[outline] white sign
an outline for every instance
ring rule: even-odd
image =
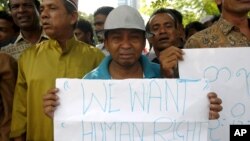
[[[184,61],[179,62],[179,72],[181,78],[205,78],[209,80],[211,87],[211,91],[215,92],[222,98],[223,104],[223,110],[220,114],[221,116],[218,120],[210,122],[209,129],[209,140],[214,141],[229,141],[229,124],[250,124],[250,62],[249,64],[250,56],[250,47],[246,48],[233,48],[199,49],[185,49]]]
[[[207,94],[210,88],[206,80],[163,79],[137,79],[115,80],[94,80],[72,79],[57,79],[56,83],[56,87],[60,89],[58,94],[60,104],[55,112],[54,123],[54,140],[57,141],[129,141],[150,141],[155,140],[159,141],[170,140],[200,141],[207,137],[209,104]]]

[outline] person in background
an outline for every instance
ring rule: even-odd
[[[173,14],[172,10],[164,8],[160,8],[153,12],[149,19],[146,27],[147,31],[155,35],[149,38],[148,39],[149,43],[151,44],[154,50],[156,57],[152,61],[156,63],[160,64],[160,58],[164,56],[163,55],[164,54],[165,56],[165,52],[171,53],[171,51],[165,51],[166,50],[168,50],[168,48],[178,48],[179,42],[179,37],[178,32],[179,34],[178,23],[174,13]],[[162,54],[161,52],[162,52],[164,51],[164,53]]]
[[[0,114],[0,141],[8,141],[10,140],[9,136],[10,132],[11,121],[12,111],[13,99],[14,95],[14,91],[16,82],[17,74],[17,63],[15,59],[9,55],[4,53],[0,52]]]
[[[20,29],[20,31],[19,35],[15,41],[14,44],[10,44],[0,50],[11,55],[15,58],[18,59],[20,55],[26,48],[30,47],[35,44],[47,39],[47,37],[43,32],[41,24],[40,26],[39,16],[40,4],[39,0],[9,0],[9,6],[8,4],[13,19],[16,24]]]
[[[200,31],[205,29],[206,28],[201,22],[195,21],[193,22],[192,22],[186,25],[185,30],[186,40],[194,34]]]
[[[92,26],[90,22],[84,19],[79,19],[78,21],[75,29],[74,32],[75,35],[78,40],[86,43],[92,45],[94,45],[93,35],[94,35]]]
[[[116,8],[109,14],[105,23],[104,30],[105,34],[104,43],[110,53],[110,56],[107,56],[98,67],[89,73],[84,76],[84,79],[117,79],[140,78],[140,79],[147,78],[161,78],[162,76],[159,64],[153,63],[148,60],[145,56],[141,55],[142,50],[145,46],[146,40],[146,36],[152,36],[147,33],[145,28],[144,21],[139,12],[135,9],[131,7],[124,5]],[[58,98],[56,94],[59,90],[55,88],[50,90],[43,98],[44,110],[45,114],[50,117],[53,117],[54,112],[58,103]],[[210,102],[210,107],[209,119],[215,119],[219,118],[219,113],[222,109],[221,103],[221,99],[217,97],[216,93],[209,93],[208,95]]]
[[[184,47],[185,48],[201,48],[222,47],[250,47],[250,26],[248,17],[248,13],[250,10],[250,1],[246,2],[234,0],[216,0],[216,4],[220,6],[222,11],[220,19],[210,27],[203,30],[195,34],[189,38]],[[167,73],[166,76],[171,77],[175,77],[178,73],[177,68],[178,60],[183,60],[183,53],[182,49],[172,47],[165,50],[169,54],[159,57],[165,60],[164,67]]]
[[[78,19],[77,4],[77,0],[42,0],[41,9],[41,21],[44,31],[50,38],[50,39],[35,45],[25,50],[19,59],[18,63],[19,65],[17,81],[14,98],[13,110],[10,136],[16,140],[41,141],[53,141],[53,127],[52,120],[43,114],[42,98],[50,88],[55,87],[55,82],[57,78],[80,78],[87,73],[99,65],[104,56],[100,50],[76,39],[73,32]]]
[[[178,46],[176,46],[182,49],[183,48],[186,41],[185,34],[185,32],[183,22],[183,17],[182,13],[175,9],[169,9],[173,14],[175,17],[177,23],[178,35],[177,33],[178,42]]]
[[[96,47],[100,49],[106,56],[110,54],[109,53],[106,49],[103,43],[104,38],[103,34],[104,24],[108,15],[114,8],[109,6],[105,6],[98,8],[94,13],[94,27],[95,33],[98,39],[98,43],[97,43]]]
[[[14,22],[10,14],[5,11],[0,11],[0,51],[1,49],[1,48],[11,43],[14,43],[15,39],[16,39],[19,32],[19,28]]]
[[[249,47],[250,45],[250,21],[248,17],[248,14],[250,10],[250,1],[228,0],[216,0],[217,5],[221,8],[221,16],[219,20],[211,26],[208,28],[190,37],[188,41],[186,42],[185,47],[186,48],[206,48],[227,47]]]

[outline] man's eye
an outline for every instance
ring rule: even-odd
[[[11,5],[11,7],[10,5],[11,9],[16,9],[20,6],[16,5]]]
[[[23,6],[26,8],[33,8],[33,5],[31,4],[24,4]]]

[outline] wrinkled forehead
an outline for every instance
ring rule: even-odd
[[[33,0],[9,0],[9,3],[12,4],[17,4],[30,3],[35,3],[35,1]]]
[[[128,28],[119,28],[117,29],[107,30],[111,33],[126,33],[124,32],[131,33],[144,33],[144,31],[138,29]]]
[[[47,4],[57,4],[55,3],[59,4],[57,3],[63,3],[63,0],[41,0],[41,3],[42,5]]]
[[[164,21],[169,22],[174,22],[172,23],[176,24],[176,21],[174,17],[169,13],[165,13],[167,12],[163,13],[158,13],[154,15],[149,19],[149,23],[150,25],[159,23],[160,22]]]

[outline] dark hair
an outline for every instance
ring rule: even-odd
[[[172,10],[164,8],[159,8],[161,9],[158,9],[152,13],[146,25],[146,31],[150,31],[149,24],[149,22],[153,16],[156,16],[154,15],[165,13],[171,15],[173,18],[175,27],[177,28],[177,22],[178,22],[176,17],[174,13],[173,14]]]
[[[214,15],[214,16],[211,20],[212,24],[213,23],[219,20],[220,16],[221,15]]]
[[[78,10],[70,3],[66,0],[62,0],[66,9],[68,13],[72,13]]]
[[[37,10],[40,11],[40,1],[38,0],[33,0],[34,3]],[[12,0],[9,0],[8,5],[8,6],[11,11],[11,7],[10,2]]]
[[[74,12],[77,12],[77,10],[72,4],[65,0],[62,0],[66,9],[66,11],[70,14]],[[78,22],[74,23],[73,27],[75,28],[77,24],[77,23]]]
[[[108,16],[108,14],[115,8],[108,6],[104,6],[99,8],[94,12],[94,16],[101,14],[107,16]]]
[[[181,24],[183,23],[183,15],[181,14],[182,13],[175,9],[169,9],[175,16],[177,20],[178,23]]]
[[[186,24],[185,33],[186,37],[187,36],[190,29],[195,29],[196,31],[200,31],[206,28],[201,22],[195,21],[193,22],[192,22],[187,25]]]
[[[3,19],[12,23],[14,25],[12,26],[15,32],[19,32],[19,28],[14,22],[11,15],[5,11],[0,11],[0,19]]]
[[[220,14],[222,11],[222,4],[218,4],[217,6],[219,10]]]
[[[88,21],[84,19],[79,19],[77,23],[76,28],[78,28],[85,33],[89,32],[91,36],[91,42],[94,43],[93,36],[93,29],[92,24]]]

